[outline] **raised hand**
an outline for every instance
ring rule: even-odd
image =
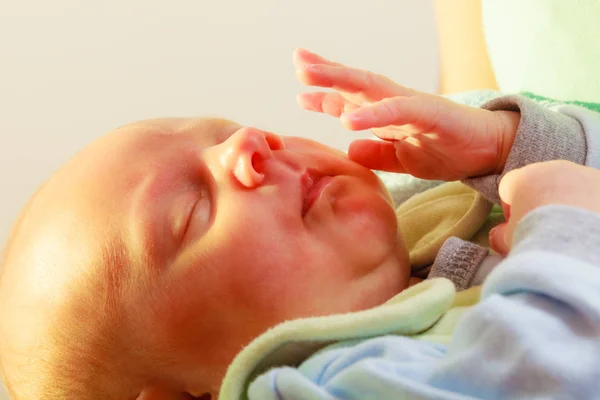
[[[520,117],[518,113],[503,111],[493,112],[458,104],[440,96],[421,92],[400,85],[384,76],[336,63],[303,49],[297,49],[294,54],[294,62],[298,79],[306,85],[334,89],[328,92],[319,91],[299,94],[298,101],[301,107],[308,110],[327,114],[340,119],[343,125],[350,130],[371,129],[381,140],[357,140],[352,143],[348,152],[351,159],[369,168],[394,172],[408,173],[419,178],[453,180],[499,172],[503,169],[506,158],[512,146]]]

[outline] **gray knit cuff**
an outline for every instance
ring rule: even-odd
[[[450,237],[444,244],[438,253],[430,272],[428,278],[443,277],[452,281],[455,285],[458,291],[469,288],[474,277],[481,264],[489,253],[488,249],[482,247],[470,242],[464,241],[456,237]]]
[[[497,204],[500,202],[498,191],[498,186],[502,177],[511,170],[520,168],[533,163],[555,160],[568,160],[584,166],[587,152],[586,135],[582,125],[575,119],[563,114],[549,110],[524,97],[513,95],[497,98],[485,104],[481,107],[493,111],[503,110],[520,112],[521,116],[519,125],[513,146],[507,158],[505,167],[501,174],[491,175],[465,179],[464,183],[472,187]]]

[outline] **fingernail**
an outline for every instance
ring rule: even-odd
[[[501,205],[505,218],[505,219],[507,222],[510,217],[510,205],[501,200]]]

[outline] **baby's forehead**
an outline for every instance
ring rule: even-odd
[[[148,140],[152,141],[154,139],[160,141],[165,139],[169,141],[176,137],[188,137],[193,136],[195,140],[199,140],[206,146],[210,146],[224,141],[236,131],[241,128],[241,125],[231,120],[215,117],[200,117],[196,118],[168,118],[152,119],[140,121],[122,127],[112,132],[108,136],[120,138],[136,147],[139,145],[148,144]],[[124,139],[121,134],[124,131],[130,134]],[[122,141],[120,145],[124,144]]]
[[[204,117],[200,118],[184,118],[176,121],[170,120],[163,124],[161,124],[164,132],[176,134],[188,134],[197,135],[198,137],[205,138],[209,141],[216,140],[221,141],[230,136],[241,127],[241,125],[231,120],[214,117]]]

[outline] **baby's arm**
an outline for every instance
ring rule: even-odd
[[[557,103],[551,106],[532,101],[525,97],[512,95],[499,97],[484,104],[483,108],[490,110],[510,110],[519,112],[520,118],[513,145],[507,157],[503,170],[498,173],[464,180],[468,184],[496,203],[500,203],[498,185],[501,179],[509,172],[527,165],[555,160],[566,160],[600,170],[600,114],[581,107]],[[456,270],[456,263],[448,264],[448,260],[456,260],[457,249],[467,247],[474,251],[487,253],[487,249],[460,240],[455,238],[446,242],[439,251],[430,276],[446,276],[442,272]],[[493,249],[501,255],[506,255],[510,244],[510,239],[506,234],[506,224],[502,224],[491,230],[489,240]],[[476,271],[470,285],[480,285],[491,270],[501,260],[497,255],[487,257],[482,265],[472,266],[471,271]],[[556,179],[555,174],[549,172],[545,174],[537,174],[534,181],[530,181],[521,191],[522,195],[532,196],[530,187],[537,183],[550,182]],[[504,203],[505,212],[510,211],[510,204]]]
[[[580,202],[577,196],[565,196],[556,191],[565,185],[552,187],[561,205],[546,205],[528,212],[527,203],[532,198],[517,197],[504,199],[511,202],[526,215],[515,230],[513,251],[496,269],[484,284],[481,303],[465,315],[455,330],[452,343],[447,347],[403,337],[381,337],[362,342],[337,345],[314,356],[298,368],[278,368],[260,377],[250,387],[250,399],[319,399],[412,398],[435,399],[479,398],[492,399],[517,398],[594,398],[600,388],[600,278],[600,214],[570,204],[599,211],[600,173],[594,170],[589,181],[587,173],[577,174],[584,179],[568,189],[589,194],[596,201]],[[533,189],[542,196],[533,196],[544,204],[543,194],[552,192],[548,186],[538,181]],[[563,182],[572,175],[562,175]],[[517,195],[524,186],[516,187]],[[588,188],[597,188],[591,194]]]
[[[496,202],[495,188],[503,172],[533,162],[561,159],[582,163],[587,161],[586,136],[578,122],[577,111],[571,114],[556,107],[550,110],[520,96],[499,98],[480,108],[470,107],[439,96],[404,87],[384,76],[336,63],[303,49],[295,52],[295,62],[299,79],[306,85],[333,88],[333,92],[316,92],[304,93],[299,96],[300,105],[305,109],[328,114],[339,119],[350,130],[370,129],[383,140],[356,140],[349,147],[349,157],[371,169],[404,173],[426,179],[455,180],[486,176],[484,180],[476,179],[469,182],[484,191]],[[515,145],[518,150],[511,151],[518,129],[521,143]]]
[[[534,163],[555,160],[565,160],[595,168],[600,170],[600,114],[583,108],[569,105],[563,105],[547,108],[522,96],[504,96],[484,104],[482,108],[493,111],[502,110],[520,112],[520,120],[514,142],[502,172],[481,177],[466,179],[464,182],[481,192],[495,203],[499,203],[498,190],[498,185],[502,177],[510,171]]]
[[[532,163],[556,160],[565,160],[600,169],[600,113],[578,106],[557,103],[549,107],[519,95],[498,95],[493,100],[479,102],[482,108],[489,110],[517,111],[520,115],[519,122],[516,126],[515,139],[502,171],[481,177],[464,179],[465,183],[480,191],[494,202],[499,203],[497,187],[500,180],[507,172]],[[377,172],[395,197],[400,200],[397,204],[406,199],[407,196],[440,184],[443,181],[428,181],[409,176],[387,172]],[[464,94],[459,100],[468,102],[474,98],[477,102],[480,97],[493,97],[490,92],[483,96],[477,92]]]

